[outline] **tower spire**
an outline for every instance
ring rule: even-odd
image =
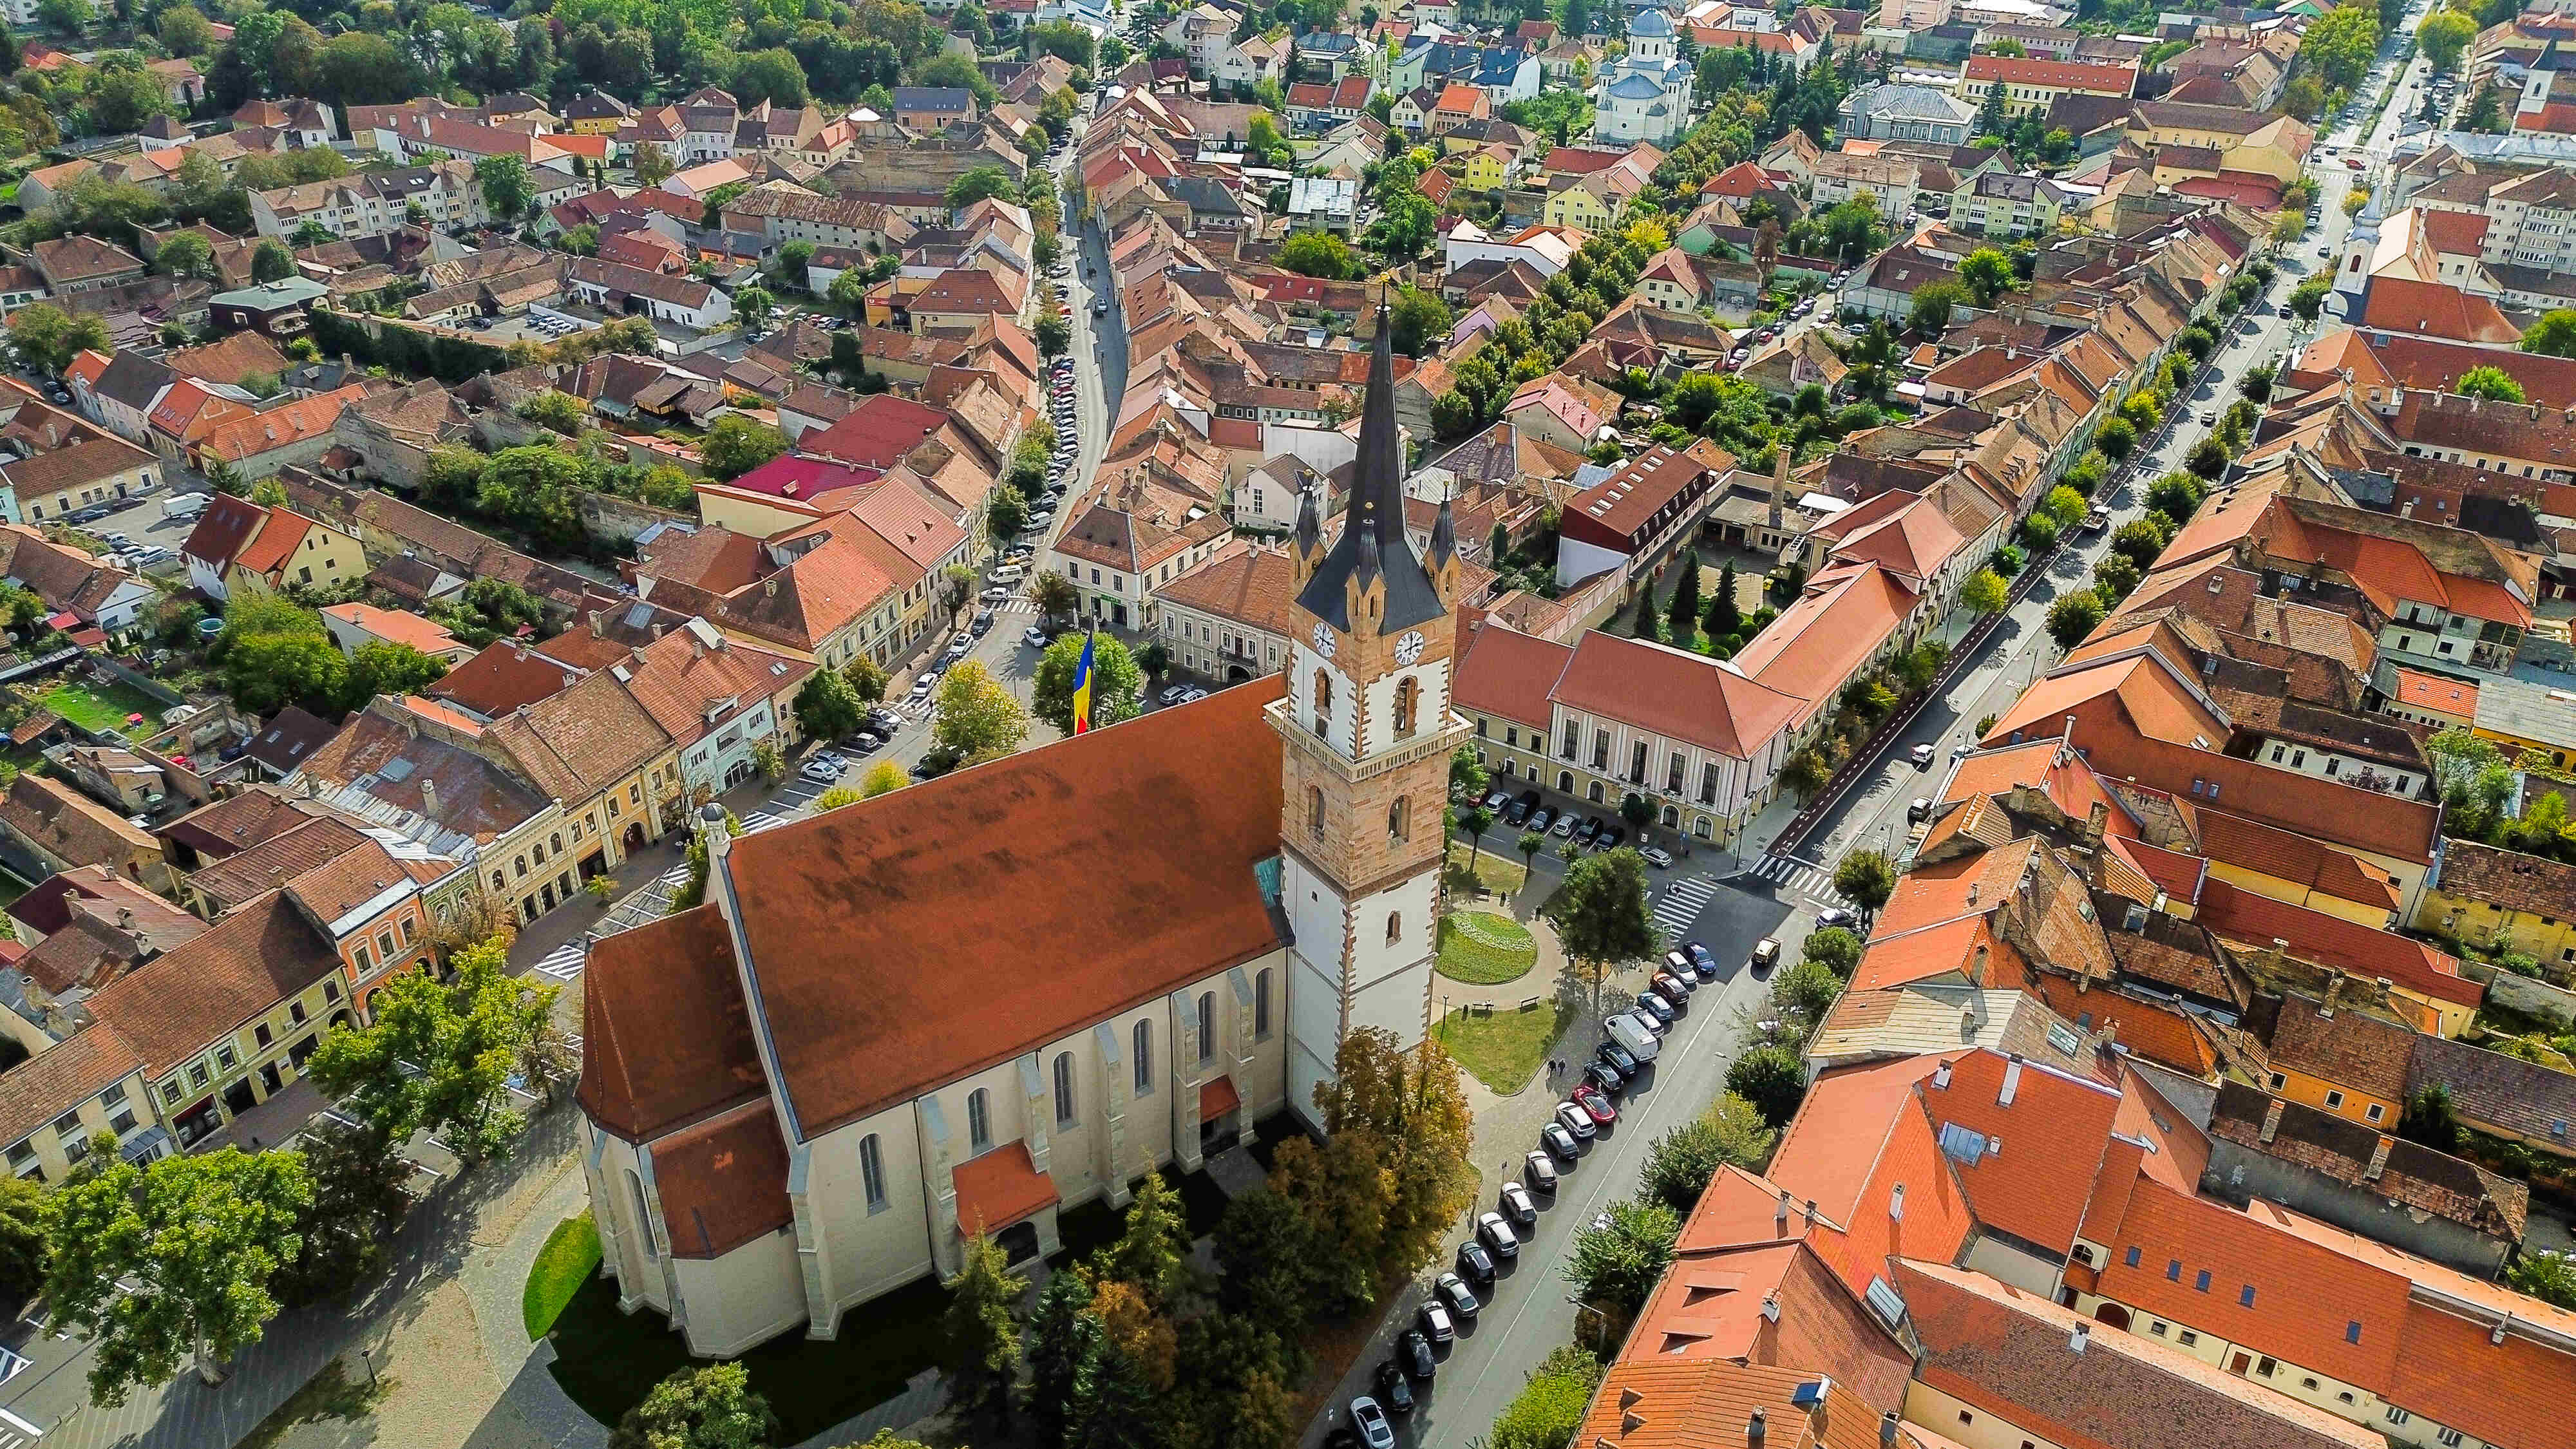
[[[1395,412],[1391,308],[1382,293],[1378,308],[1354,474],[1339,538],[1300,588],[1298,606],[1345,634],[1362,624],[1374,630],[1394,632],[1447,612],[1431,573],[1409,544],[1405,531],[1403,443]]]

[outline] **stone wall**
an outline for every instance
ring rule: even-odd
[[[584,530],[592,539],[616,547],[630,545],[640,533],[659,524],[674,523],[694,528],[699,521],[691,515],[596,491],[584,491],[578,495],[578,508]]]

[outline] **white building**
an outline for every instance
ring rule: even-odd
[[[1649,7],[1637,11],[1629,24],[1628,51],[1604,69],[1596,98],[1596,140],[1668,146],[1688,128],[1694,84],[1693,67],[1678,57],[1676,31],[1670,18],[1661,8]]]
[[[928,1275],[954,1273],[969,1235],[991,1234],[1016,1262],[1056,1248],[1058,1211],[1094,1199],[1123,1206],[1135,1177],[1167,1163],[1195,1170],[1208,1150],[1282,1107],[1306,1119],[1348,1033],[1376,1028],[1404,1048],[1423,1039],[1430,998],[1449,756],[1468,732],[1448,707],[1458,562],[1443,531],[1425,560],[1404,541],[1388,330],[1380,328],[1349,527],[1329,552],[1309,510],[1294,546],[1299,631],[1286,686],[1253,684],[737,840],[714,831],[705,904],[597,943],[586,976],[583,1162],[605,1261],[625,1309],[656,1308],[700,1355],[732,1355],[796,1326],[828,1339],[847,1309]],[[963,970],[986,945],[1005,942],[1021,970]],[[1136,810],[1140,785],[1174,808]]]

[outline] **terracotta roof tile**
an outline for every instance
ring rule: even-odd
[[[116,1026],[155,1075],[186,1060],[217,1039],[342,968],[334,947],[279,892],[260,897],[194,939],[110,984],[91,999],[90,1007],[97,1020]]]
[[[652,1152],[655,1181],[662,1207],[664,1235],[675,1258],[711,1260],[793,1221],[792,1205],[787,1194],[788,1155],[771,1103],[764,1097],[654,1142]]]

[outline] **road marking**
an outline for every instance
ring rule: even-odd
[[[531,970],[568,983],[575,981],[580,975],[586,960],[586,947],[582,942],[574,941],[559,947],[535,963]]]
[[[1816,904],[1847,910],[1855,909],[1834,887],[1831,872],[1796,858],[1765,853],[1750,868],[1750,873],[1796,893]]]
[[[1658,897],[1650,912],[1656,923],[1675,938],[1683,936],[1695,922],[1706,904],[1717,892],[1716,884],[1702,877],[1690,877],[1670,881]]]

